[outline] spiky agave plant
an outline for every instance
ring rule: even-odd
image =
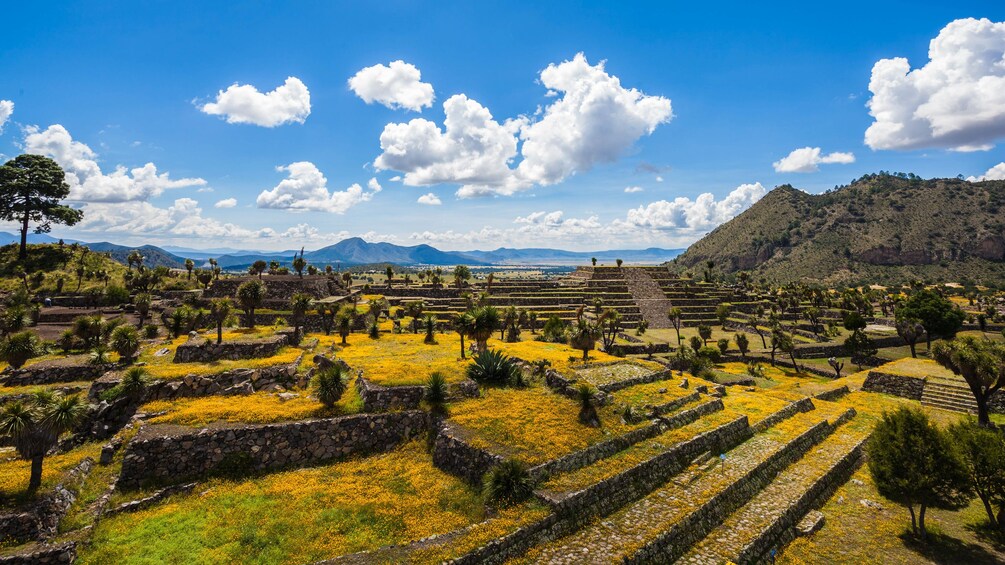
[[[448,386],[446,378],[441,371],[435,371],[428,377],[424,393],[424,400],[436,411],[442,411],[447,400],[448,392]]]
[[[141,398],[149,382],[149,378],[145,369],[141,367],[130,367],[123,375],[122,379],[119,384],[119,394],[137,400]]]
[[[519,368],[507,355],[495,350],[483,350],[478,353],[473,363],[467,366],[467,376],[477,383],[498,386],[515,385],[519,386],[523,384],[522,374]]]
[[[504,508],[521,502],[533,496],[534,482],[524,464],[514,459],[506,459],[488,471],[483,479],[483,493],[486,503]]]
[[[314,394],[321,403],[328,408],[332,408],[336,404],[347,389],[348,372],[341,363],[336,363],[319,369],[311,380],[311,387]]]

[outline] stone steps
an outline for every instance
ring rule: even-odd
[[[951,411],[976,414],[978,409],[976,401],[972,393],[962,379],[929,378],[924,387],[921,401],[922,405]]]
[[[518,561],[529,563],[608,563],[616,561],[635,562],[672,562],[737,508],[744,504],[786,467],[833,431],[827,420],[839,420],[843,413],[832,408],[797,414],[776,424],[766,432],[758,434],[727,452],[725,465],[720,465],[718,458],[692,465],[643,497],[602,518],[596,519],[572,534],[535,547]]]
[[[711,532],[679,561],[695,565],[718,565],[726,563],[755,563],[760,561],[783,541],[791,538],[793,528],[809,510],[850,477],[860,463],[868,431],[854,430],[844,425],[809,451],[804,457],[780,473],[773,482]]]

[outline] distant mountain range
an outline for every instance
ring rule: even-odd
[[[346,266],[385,263],[407,266],[421,265],[448,266],[462,264],[473,266],[507,265],[518,266],[568,266],[586,264],[595,258],[602,263],[614,263],[618,258],[630,263],[647,263],[656,264],[671,260],[684,250],[652,248],[640,250],[614,250],[587,252],[576,252],[547,248],[531,248],[523,249],[501,248],[490,251],[442,251],[429,245],[401,246],[384,242],[370,243],[360,238],[350,238],[326,247],[305,253],[305,259],[314,265],[341,264]],[[215,258],[222,269],[244,270],[256,260],[276,261],[288,266],[298,251],[262,252],[224,248],[201,250],[172,246],[159,247],[151,245],[136,247],[124,246],[106,242],[88,243],[64,239],[65,244],[75,242],[88,245],[94,251],[108,252],[117,261],[124,263],[130,251],[137,249],[143,254],[147,265],[183,269],[186,258],[193,259],[199,267],[208,264],[208,258]],[[60,240],[46,234],[29,234],[28,243],[54,243]],[[20,241],[17,234],[0,232],[0,245]]]

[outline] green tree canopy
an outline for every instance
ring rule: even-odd
[[[965,318],[964,312],[954,305],[950,300],[931,290],[923,289],[913,294],[896,308],[895,315],[897,320],[912,318],[920,321],[926,332],[927,346],[931,348],[931,340],[933,336],[948,338],[954,337],[961,327]]]
[[[0,166],[0,220],[20,223],[20,240],[19,259],[25,259],[27,255],[27,233],[32,222],[36,224],[34,233],[49,233],[52,223],[70,225],[74,225],[82,219],[83,212],[60,204],[60,201],[69,195],[69,186],[65,181],[65,176],[61,167],[52,159],[39,155],[23,154]]]

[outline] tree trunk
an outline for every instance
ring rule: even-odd
[[[790,352],[790,358],[793,364],[794,370],[795,368],[796,373],[799,373],[800,371],[799,367],[794,356],[794,352]]]
[[[999,506],[998,517],[996,521],[993,517],[992,519],[992,523],[997,522],[999,532],[1001,536],[1005,537],[1005,503],[1000,503]]]
[[[912,358],[916,358],[917,357],[916,350],[916,344],[915,342],[911,342],[910,341],[909,346],[911,353]]]
[[[27,236],[29,221],[29,213],[26,211],[21,222],[20,235],[19,259],[24,260],[27,256],[26,240]]]
[[[988,401],[990,395],[975,395],[976,397],[978,409],[978,424],[983,427],[988,428],[992,427],[989,416]]]
[[[927,540],[927,531],[925,525],[925,517],[927,508],[927,504],[921,504],[919,514],[918,526],[920,534],[922,540]]]
[[[31,467],[29,484],[28,488],[29,492],[34,493],[41,485],[44,455],[37,455],[31,458]]]
[[[217,323],[217,343],[218,345],[222,343],[222,331],[223,323],[222,321]]]
[[[999,529],[1001,529],[1002,524],[1000,524],[998,519],[996,519],[994,511],[989,499],[986,494],[979,492],[978,491],[978,495],[982,502],[989,519],[989,523],[993,525],[998,525]]]
[[[765,337],[763,333],[759,331],[757,332],[762,341],[762,349],[766,349],[767,347]]]
[[[248,310],[248,318],[249,328],[254,329],[255,327],[255,319],[254,308]]]
[[[589,350],[584,348],[583,351],[583,361],[586,362],[588,361],[588,356]]]
[[[917,526],[916,516],[914,511],[913,504],[909,504],[908,509],[910,513],[911,518],[912,532],[913,533],[917,534],[918,531]]]
[[[460,333],[460,344],[461,358],[465,360],[465,353],[464,334]]]
[[[930,356],[931,350],[931,335],[926,328],[926,351]]]

